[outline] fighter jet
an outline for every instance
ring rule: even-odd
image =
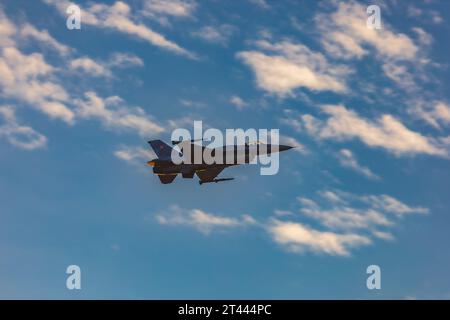
[[[199,178],[199,184],[210,183],[215,183],[232,180],[235,178],[215,178],[226,168],[232,166],[251,163],[257,156],[268,155],[272,153],[285,151],[293,148],[292,146],[282,145],[264,144],[260,142],[248,143],[244,145],[224,146],[207,150],[212,155],[222,153],[224,161],[220,163],[207,164],[202,158],[199,164],[194,161],[195,149],[199,148],[202,155],[207,147],[197,144],[195,140],[181,141],[172,141],[172,145],[179,146],[175,149],[160,140],[152,140],[148,142],[158,157],[147,162],[149,166],[153,167],[153,173],[158,176],[162,184],[168,184],[172,183],[179,173],[184,178],[192,179],[195,173]],[[176,152],[182,158],[189,159],[192,161],[183,161],[177,164],[172,161],[172,152]],[[233,161],[225,161],[230,154],[231,151]],[[182,154],[179,150],[183,150]]]

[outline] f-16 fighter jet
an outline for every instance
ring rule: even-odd
[[[179,141],[172,141],[172,144],[177,146],[176,149],[159,140],[152,140],[148,142],[158,157],[147,162],[149,166],[153,167],[153,173],[159,177],[161,183],[166,184],[172,183],[178,174],[181,174],[183,178],[193,178],[195,174],[199,177],[199,184],[228,181],[235,178],[215,178],[226,168],[232,166],[243,164],[254,163],[255,158],[259,156],[269,156],[274,153],[285,151],[293,148],[292,146],[277,144],[266,144],[259,142],[250,143],[242,145],[238,145],[224,146],[216,148],[209,148],[195,142],[197,140]],[[206,154],[215,159],[219,158],[221,161],[206,161],[204,155]],[[173,161],[175,156],[178,161]]]

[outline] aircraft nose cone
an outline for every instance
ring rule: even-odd
[[[280,152],[292,149],[294,147],[286,145],[281,145],[280,144],[279,149]]]

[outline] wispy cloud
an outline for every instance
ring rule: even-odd
[[[422,90],[421,83],[430,81],[434,74],[427,72],[426,68],[436,66],[427,55],[433,42],[433,36],[422,28],[417,26],[413,26],[407,30],[410,34],[399,32],[390,24],[387,16],[383,16],[382,29],[371,29],[366,27],[366,7],[357,1],[337,2],[333,6],[335,10],[331,12],[318,14],[315,18],[317,30],[320,34],[320,40],[325,51],[334,59],[353,60],[360,60],[370,55],[381,67],[380,73],[384,75],[401,89],[407,91],[409,95],[413,93],[417,94]]]
[[[348,109],[342,105],[327,105],[320,108],[329,118],[325,120],[320,120],[308,114],[301,116],[302,124],[307,132],[317,139],[329,139],[341,141],[357,139],[368,146],[382,148],[398,156],[402,155],[425,154],[446,157],[448,154],[446,150],[438,145],[434,139],[425,136],[409,129],[401,122],[392,116],[387,114],[383,115],[375,121],[363,118],[353,111]]]
[[[311,251],[317,253],[342,256],[346,256],[350,255],[350,249],[370,244],[373,242],[367,237],[356,234],[341,234],[333,232],[317,230],[298,222],[286,221],[282,221],[274,219],[268,227],[268,231],[274,241],[291,251],[297,253],[303,253],[307,251]]]
[[[62,55],[67,55],[74,50],[68,46],[61,43],[55,39],[49,34],[47,30],[38,30],[33,26],[29,24],[25,24],[20,31],[20,36],[26,38],[28,37],[37,40],[39,43],[44,44],[48,47],[52,48]]]
[[[440,24],[445,21],[444,20],[442,16],[439,12],[435,10],[424,9],[413,5],[409,5],[406,11],[408,16],[411,17],[416,18],[420,18],[422,22],[427,23]]]
[[[23,101],[38,109],[52,118],[60,119],[68,123],[73,123],[74,117],[74,112],[66,105],[69,99],[69,95],[64,88],[52,79],[54,68],[45,61],[44,57],[40,53],[24,54],[15,47],[3,47],[0,52],[0,86],[2,95]]]
[[[83,57],[81,58],[77,58],[72,60],[70,63],[69,67],[73,70],[80,70],[91,75],[96,76],[111,77],[112,75],[111,71],[103,65],[100,63],[88,57]]]
[[[329,202],[335,204],[345,204],[346,202],[342,197],[335,192],[334,192],[330,190],[324,190],[316,192],[318,195]],[[307,207],[311,207],[310,203],[305,203]],[[318,206],[313,206],[316,207]]]
[[[407,111],[415,117],[425,121],[427,123],[433,127],[437,129],[441,129],[446,126],[450,125],[450,104],[440,101],[432,102],[419,100],[414,102],[414,105]]]
[[[112,55],[107,63],[110,66],[119,68],[134,67],[140,67],[144,66],[144,61],[139,57],[133,54],[129,53],[119,52],[117,52],[113,54]]]
[[[236,95],[234,95],[230,97],[229,102],[239,110],[241,110],[249,105],[249,104],[240,97]]]
[[[156,219],[158,223],[165,225],[174,225],[189,226],[194,228],[203,233],[208,234],[215,230],[223,230],[255,224],[256,222],[250,215],[244,215],[239,218],[225,217],[206,212],[200,209],[187,210],[175,205],[172,205],[165,211],[156,214]]]
[[[325,232],[339,232],[340,236],[357,234],[372,242],[373,238],[389,241],[393,240],[394,236],[390,230],[395,226],[402,221],[401,217],[406,215],[417,214],[428,214],[430,209],[422,207],[412,207],[389,195],[361,195],[353,194],[339,190],[323,190],[316,193],[321,197],[315,200],[303,196],[298,198],[298,201],[301,206],[299,212],[304,216],[318,222],[325,230]],[[303,229],[297,226],[298,232]],[[289,221],[291,228],[293,222]],[[295,222],[298,223],[303,227],[303,223]]]
[[[370,168],[363,166],[359,163],[356,157],[351,150],[347,149],[340,149],[337,156],[339,161],[342,166],[350,169],[370,179],[379,180],[380,178],[379,176],[373,173],[370,169]]]
[[[74,71],[80,71],[95,77],[104,77],[109,78],[113,77],[113,73],[112,68],[124,68],[138,66],[143,66],[144,64],[141,58],[129,53],[121,53],[117,52],[113,54],[108,60],[104,61],[95,60],[89,57],[85,56],[77,58],[70,60],[69,64],[69,68]]]
[[[300,212],[306,216],[318,221],[324,226],[333,230],[343,230],[345,231],[359,229],[373,231],[380,227],[393,227],[399,220],[394,219],[404,215],[417,214],[428,214],[430,209],[422,207],[412,207],[389,195],[358,195],[352,194],[338,190],[334,191],[328,190],[323,190],[318,192],[321,197],[326,200],[324,205],[320,205],[314,200],[303,197],[298,199],[301,206]]]
[[[142,167],[146,166],[148,161],[153,159],[157,157],[153,151],[148,148],[144,148],[137,146],[122,146],[116,150],[114,154],[117,158],[122,160],[133,166]]]
[[[46,61],[43,54],[34,52],[30,54],[23,53],[19,48],[19,44],[26,39],[30,38],[40,43],[54,48],[64,55],[70,52],[68,47],[58,42],[46,31],[40,31],[29,24],[19,25],[14,24],[5,14],[0,7],[0,19],[1,23],[0,42],[2,46],[0,50],[0,94],[5,97],[23,102],[39,110],[52,118],[62,120],[72,125],[75,116],[72,110],[68,107],[69,99],[69,95],[64,88],[56,81],[54,76],[57,69]]]
[[[340,256],[350,256],[350,249],[371,244],[372,242],[369,237],[351,233],[339,233],[328,231],[321,231],[310,227],[299,222],[278,220],[282,217],[291,217],[291,213],[284,211],[277,210],[275,213],[279,218],[270,218],[267,222],[263,223],[258,222],[251,215],[243,215],[238,218],[218,215],[206,212],[200,209],[187,210],[176,205],[172,205],[167,209],[156,214],[155,217],[157,222],[162,225],[191,227],[207,235],[213,233],[213,231],[224,231],[247,226],[251,226],[259,228],[269,234],[273,241],[295,253],[301,253],[310,252]]]
[[[392,197],[387,195],[370,195],[368,196],[364,196],[360,198],[362,200],[374,207],[388,213],[393,213],[397,215],[416,214],[425,214],[429,213],[429,209],[422,207],[411,207]]]
[[[321,190],[316,193],[317,200],[310,199],[304,196],[298,198],[300,216],[290,210],[275,209],[272,216],[263,220],[257,220],[248,214],[240,217],[232,217],[208,213],[200,209],[184,209],[176,205],[171,205],[167,210],[156,213],[156,221],[162,225],[183,226],[191,227],[209,235],[214,230],[225,230],[245,226],[253,226],[268,233],[273,241],[290,251],[297,253],[311,252],[339,256],[349,256],[353,249],[372,244],[377,239],[388,241],[393,241],[394,235],[389,231],[402,220],[401,217],[408,214],[425,214],[429,212],[428,208],[408,206],[392,196],[384,195],[361,195],[353,194],[339,190]],[[314,220],[320,224],[321,228],[314,228],[304,222],[305,218]]]
[[[83,8],[83,23],[101,28],[111,29],[119,32],[137,37],[165,50],[191,58],[195,58],[195,55],[189,51],[183,48],[174,42],[169,40],[164,36],[142,23],[134,21],[130,6],[124,2],[120,1],[117,1],[111,5],[100,3],[92,3],[88,6]],[[70,2],[65,0],[43,0],[48,4],[53,5],[58,8],[61,14],[66,15],[65,10],[70,4]]]
[[[101,121],[103,125],[109,128],[123,130],[130,130],[134,131],[142,136],[147,136],[160,133],[164,131],[164,128],[151,119],[151,118],[141,107],[129,107],[123,105],[123,100],[117,96],[112,96],[105,98],[100,98],[95,92],[91,91],[85,93],[85,100],[76,99],[75,104],[78,108],[77,113],[81,118],[90,119],[97,119]]]
[[[231,37],[236,30],[236,28],[231,25],[227,24],[223,24],[218,26],[205,26],[198,30],[193,32],[192,35],[203,40],[207,42],[224,45],[225,46],[227,45]]]
[[[334,55],[338,55],[343,58],[360,58],[365,55],[369,54],[368,47],[375,49],[380,56],[397,59],[411,59],[415,58],[419,50],[414,41],[405,34],[393,32],[383,19],[383,29],[373,29],[367,28],[365,21],[367,20],[366,9],[363,5],[353,1],[338,3],[336,11],[330,14],[320,14],[315,18],[318,29],[322,31],[322,42],[325,49]]]
[[[270,7],[269,3],[265,0],[249,0],[249,2],[253,4],[262,9],[269,9]]]
[[[4,123],[0,122],[0,137],[4,137],[8,142],[17,147],[27,150],[32,150],[44,147],[47,142],[47,138],[43,135],[39,133],[32,128],[28,126],[21,125],[18,121],[15,114],[15,110],[10,106],[0,106],[0,118],[3,118],[3,122]]]
[[[143,7],[141,11],[141,14],[147,17],[149,17],[157,21],[163,25],[168,26],[171,24],[169,18],[188,18],[193,17],[193,14],[198,6],[196,1],[190,0],[144,0]]]
[[[343,92],[347,91],[346,80],[349,70],[346,66],[330,64],[322,54],[311,50],[303,44],[296,44],[288,41],[284,41],[279,43],[271,43],[265,40],[261,40],[256,42],[257,47],[262,51],[243,51],[238,53],[237,57],[250,67],[255,74],[257,86],[265,91],[279,95],[293,94],[295,89],[304,87],[314,91],[326,91]]]

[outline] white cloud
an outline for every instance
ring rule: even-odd
[[[382,148],[396,155],[415,154],[426,154],[447,157],[447,151],[441,148],[431,139],[409,129],[398,120],[392,116],[387,114],[382,115],[377,121],[373,121],[360,117],[358,114],[342,105],[327,105],[320,107],[322,111],[329,116],[327,120],[323,121],[316,118],[310,115],[304,115],[301,117],[305,130],[314,137],[320,139],[330,139],[340,141],[358,139],[370,147],[377,147]]]
[[[413,17],[423,17],[423,22],[427,23],[431,22],[435,24],[441,24],[444,20],[439,12],[434,10],[423,10],[419,8],[411,6],[407,7],[407,12],[408,16]]]
[[[341,66],[335,66],[330,64],[321,53],[311,51],[309,48],[301,44],[296,44],[286,41],[272,44],[264,40],[256,42],[259,48],[270,53],[266,53],[259,51],[245,51],[237,53],[237,57],[250,67],[255,74],[258,87],[266,91],[280,95],[292,94],[295,89],[300,88],[307,88],[314,91],[324,91],[345,92],[347,89],[345,81],[346,77],[349,72],[348,68]]]
[[[230,97],[229,102],[239,110],[241,110],[247,106],[248,106],[248,103],[243,100],[243,99],[236,95],[234,95]]]
[[[367,28],[366,23],[367,18],[366,7],[353,1],[347,2],[339,2],[337,6],[337,10],[331,14],[321,14],[316,17],[316,23],[318,28],[322,33],[322,41],[326,50],[333,55],[337,55],[343,58],[360,58],[372,52],[366,49],[367,46],[375,49],[380,56],[387,58],[412,60],[417,56],[419,49],[412,39],[405,34],[392,31],[390,26],[386,23],[386,19],[383,20],[383,24],[381,29],[373,29]]]
[[[145,0],[144,5],[147,10],[153,13],[155,13],[173,16],[184,17],[191,15],[195,9],[197,5],[195,1],[189,0]]]
[[[382,231],[375,230],[371,233],[376,237],[383,240],[387,241],[391,241],[395,240],[395,238],[391,233]]]
[[[377,180],[381,178],[375,174],[367,167],[363,166],[359,164],[357,159],[353,153],[348,149],[341,149],[338,154],[337,156],[341,165],[344,167],[351,169],[360,174],[370,179],[374,179]]]
[[[141,167],[145,166],[147,162],[153,159],[157,158],[156,154],[151,150],[149,148],[145,149],[141,147],[135,146],[122,146],[113,153],[118,158],[132,165]]]
[[[372,244],[368,237],[355,234],[341,234],[333,232],[315,230],[301,223],[290,221],[286,222],[275,219],[270,219],[266,224],[259,224],[251,215],[243,215],[239,218],[221,216],[209,213],[199,209],[186,210],[176,205],[172,205],[166,210],[156,214],[155,218],[159,224],[166,225],[191,227],[203,233],[208,234],[216,230],[221,231],[228,230],[239,227],[250,226],[262,227],[272,238],[277,243],[284,246],[289,250],[298,253],[308,251],[333,255],[348,256],[351,248]],[[279,211],[278,216],[292,216],[289,212],[283,211]]]
[[[167,127],[171,129],[183,128],[187,128],[193,126],[194,121],[198,120],[198,118],[196,119],[190,116],[184,116],[180,118],[171,119],[167,120],[166,128]],[[207,126],[204,121],[202,125]]]
[[[14,25],[8,18],[0,8],[0,40],[2,47],[0,50],[0,95],[4,97],[18,100],[24,102],[46,114],[52,118],[59,119],[71,124],[74,120],[74,113],[66,105],[69,99],[68,95],[64,88],[57,83],[54,78],[55,68],[46,62],[43,55],[39,53],[24,54],[18,48],[18,42],[25,37],[31,37],[46,44],[54,47],[58,50],[66,51],[66,47],[60,44],[55,40],[46,32],[36,30],[33,26],[26,24],[22,27]]]
[[[350,255],[350,249],[353,248],[371,244],[371,240],[367,237],[355,234],[341,234],[325,231],[320,231],[300,223],[289,221],[282,221],[274,219],[270,225],[267,228],[274,241],[288,248],[288,250],[298,253],[309,251],[333,255],[346,256]]]
[[[15,44],[13,40],[11,38],[17,31],[17,27],[8,19],[2,9],[1,7],[0,9],[0,45],[1,47],[14,46]]]
[[[321,191],[317,192],[321,197],[332,203],[337,204],[344,204],[346,201],[343,199],[336,193],[329,190],[324,190],[326,191]]]
[[[316,201],[302,196],[297,198],[301,206],[299,210],[303,217],[308,217],[318,222],[325,229],[321,230],[314,229],[299,221],[295,215],[291,214],[287,215],[279,214],[280,209],[273,213],[280,218],[274,219],[265,226],[276,242],[282,244],[292,251],[300,253],[307,251],[336,255],[349,255],[352,248],[371,244],[374,238],[386,241],[391,241],[395,239],[393,234],[389,230],[402,221],[401,216],[407,214],[423,214],[428,213],[429,209],[421,207],[411,207],[390,196],[384,195],[357,195],[338,190],[323,190],[316,193],[321,197]],[[280,221],[283,216],[292,221]],[[320,198],[325,199],[323,203]]]
[[[54,68],[46,62],[43,56],[38,53],[33,53],[28,55],[24,54],[15,47],[5,47],[0,52],[0,93],[5,96],[23,101],[45,113],[52,118],[60,119],[68,123],[73,123],[74,119],[74,114],[66,105],[69,99],[66,90],[52,79]]]
[[[280,118],[279,120],[281,123],[290,127],[295,131],[298,132],[302,132],[302,122],[296,116],[294,111],[289,109],[285,109],[284,111],[283,109],[284,117]]]
[[[136,22],[133,19],[130,6],[124,2],[120,1],[117,1],[111,5],[97,3],[93,3],[89,6],[83,7],[83,23],[101,28],[111,29],[140,38],[156,46],[174,53],[186,56],[190,58],[196,58],[193,54],[187,50],[181,47],[177,44],[167,39],[161,34],[154,31],[150,28],[142,23]],[[65,11],[71,2],[64,0],[43,0],[48,4],[53,5],[58,8],[61,14],[66,15]]]
[[[109,78],[113,76],[112,68],[126,68],[136,66],[143,66],[144,64],[140,58],[133,54],[117,52],[112,54],[108,60],[102,62],[85,56],[85,57],[76,58],[70,61],[69,66],[70,70],[79,70],[87,74],[97,77],[104,77]]]
[[[430,209],[422,207],[412,207],[407,205],[395,198],[384,194],[380,195],[366,195],[360,196],[337,190],[337,191],[324,190],[317,193],[326,201],[326,205],[320,207],[317,203],[310,199],[302,197],[298,199],[302,207],[300,211],[302,214],[318,221],[324,226],[333,230],[342,230],[349,231],[357,229],[362,230],[368,230],[374,233],[378,227],[390,227],[394,226],[397,220],[392,219],[394,218],[409,214],[428,214]]]
[[[111,57],[108,63],[110,66],[122,68],[136,66],[140,67],[144,66],[144,64],[143,60],[139,57],[133,54],[129,53],[114,53]]]
[[[136,107],[132,108],[118,105],[121,104],[121,99],[116,96],[109,97],[105,99],[101,98],[94,92],[90,91],[85,93],[85,100],[76,100],[75,103],[78,106],[77,113],[81,118],[90,119],[98,119],[107,127],[118,129],[124,129],[134,131],[142,136],[148,136],[160,133],[164,131],[164,128],[154,122],[146,113],[142,108]]]
[[[297,198],[301,205],[300,212],[303,217],[307,217],[319,222],[324,229],[320,230],[314,229],[300,221],[293,221],[298,219],[294,214],[286,215],[275,213],[279,218],[273,219],[266,226],[274,241],[285,246],[291,251],[301,253],[308,251],[333,255],[350,255],[351,249],[361,246],[372,244],[373,238],[389,241],[395,240],[393,234],[382,229],[390,228],[403,219],[398,219],[400,213],[424,213],[425,208],[412,208],[389,196],[388,206],[385,195],[377,196],[373,195],[365,196],[360,196],[337,190],[336,191],[324,190],[317,192],[326,202],[321,205],[309,198],[303,197]],[[280,221],[284,216],[291,221]],[[396,212],[394,216],[389,214]]]
[[[176,18],[185,18],[192,17],[195,10],[197,6],[196,2],[192,0],[145,0],[143,8],[141,12],[143,15],[149,17],[158,21],[163,25],[170,25],[169,17]]]
[[[199,209],[195,209],[189,210],[183,209],[176,205],[172,205],[164,212],[159,213],[155,216],[158,223],[165,225],[183,225],[192,227],[203,233],[207,234],[211,233],[215,229],[220,229],[218,230],[228,229],[236,227],[255,224],[256,222],[250,215],[243,215],[240,219],[215,215]]]
[[[422,101],[420,100],[415,102],[415,104],[408,112],[417,118],[418,118],[423,120],[433,127],[437,129],[442,129],[442,126],[448,126],[450,123],[450,105],[446,103],[441,101],[434,102]]]
[[[270,6],[266,0],[250,0],[248,1],[255,5],[259,7],[260,8],[265,9],[269,9],[270,7]]]
[[[62,55],[67,55],[73,50],[69,47],[59,42],[50,35],[47,30],[38,30],[33,26],[29,24],[25,24],[20,31],[20,36],[25,37],[29,37],[34,39],[41,43],[46,45],[52,48]]]
[[[325,226],[331,229],[347,230],[358,229],[369,229],[373,227],[381,226],[385,227],[394,224],[382,214],[372,209],[358,209],[345,206],[339,206],[331,209],[322,209],[302,208],[301,213],[318,221]]]
[[[435,118],[445,123],[446,124],[450,123],[450,105],[447,104],[442,102],[438,102],[434,107],[434,110],[433,110]]]
[[[3,46],[0,50],[0,96],[19,102],[23,102],[32,107],[37,109],[53,119],[59,119],[69,124],[74,124],[76,119],[83,119],[98,118],[106,127],[131,130],[143,136],[161,132],[165,130],[153,121],[149,115],[141,108],[127,108],[119,97],[99,98],[96,93],[92,91],[85,93],[87,100],[73,99],[62,85],[58,75],[63,69],[57,66],[49,64],[41,53],[24,54],[19,48],[25,38],[32,38],[42,44],[56,49],[64,58],[63,63],[68,66],[69,74],[73,74],[73,69],[81,69],[89,75],[112,77],[111,67],[143,66],[143,62],[139,57],[128,53],[114,53],[105,62],[100,62],[87,57],[73,58],[71,53],[76,52],[59,43],[46,31],[39,31],[29,24],[18,26],[14,25],[0,9],[1,25],[0,40]],[[31,149],[45,144],[47,139],[30,128],[11,124],[2,128],[2,135],[8,137],[9,142],[18,144],[22,141],[29,140],[36,143],[21,143],[22,147]],[[93,19],[88,12],[86,19]],[[15,139],[19,136],[24,139]]]
[[[411,207],[392,197],[387,195],[378,195],[380,196],[372,195],[368,195],[370,196],[365,196],[360,199],[365,201],[375,208],[377,208],[384,211],[384,212],[398,214],[396,215],[415,214],[425,214],[429,213],[429,209],[422,207]]]
[[[419,43],[425,46],[427,46],[431,45],[433,41],[433,37],[427,32],[423,29],[419,27],[413,27],[412,30],[417,34]]]
[[[88,57],[81,57],[83,58],[78,58],[71,61],[69,67],[73,70],[80,70],[84,72],[94,76],[98,76],[111,77],[112,75],[111,71],[101,64],[92,59]]]
[[[192,33],[192,35],[210,43],[214,43],[223,45],[227,45],[231,37],[235,30],[233,26],[228,24],[224,24],[219,26],[204,26],[199,30]]]
[[[343,59],[360,59],[369,55],[379,60],[384,74],[401,88],[411,93],[419,89],[418,81],[428,81],[430,76],[425,72],[424,67],[431,64],[431,60],[425,56],[433,41],[432,36],[423,29],[418,27],[411,28],[417,37],[411,37],[404,33],[396,32],[388,22],[388,18],[382,18],[382,29],[371,29],[366,26],[367,16],[365,5],[354,1],[336,2],[336,10],[331,13],[320,13],[315,18],[317,27],[321,35],[321,43],[328,54],[334,58]]]
[[[296,253],[303,253],[308,251],[321,254],[344,256],[350,255],[352,249],[372,244],[372,238],[388,241],[394,240],[393,233],[384,229],[391,228],[401,221],[401,215],[408,214],[420,214],[427,213],[428,209],[420,207],[411,207],[390,196],[384,195],[366,195],[360,196],[338,190],[334,191],[324,190],[317,193],[326,201],[322,206],[310,198],[300,197],[296,198],[301,206],[299,215],[287,210],[274,209],[274,215],[264,222],[256,221],[251,215],[243,215],[239,217],[229,217],[212,214],[199,209],[187,210],[175,205],[170,206],[167,210],[156,214],[157,222],[164,225],[187,226],[207,234],[215,230],[223,230],[246,226],[251,226],[259,228],[267,232],[275,242]],[[302,217],[307,217],[315,220],[322,226],[322,230],[313,228],[302,222],[296,220]],[[123,158],[132,159],[127,153]]]
[[[408,91],[412,91],[417,90],[416,80],[415,82],[414,76],[409,70],[407,66],[395,61],[388,61],[382,65],[382,69],[386,76],[393,81],[400,87]]]
[[[298,197],[297,199],[302,206],[315,209],[319,207],[316,202],[308,198],[304,197]]]
[[[204,102],[191,100],[187,99],[180,99],[179,101],[181,105],[185,106],[186,107],[199,108],[203,108],[207,105]]]
[[[17,147],[27,150],[32,150],[44,147],[47,142],[47,138],[43,135],[35,131],[33,128],[19,124],[16,118],[15,113],[13,108],[9,106],[0,106],[0,118],[3,118],[3,123],[0,123],[0,137],[5,137],[9,143]]]

